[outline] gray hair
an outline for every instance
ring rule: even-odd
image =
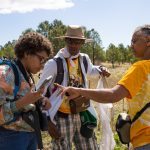
[[[147,25],[140,26],[135,29],[134,33],[141,32],[144,34],[146,35],[144,36],[150,36],[150,25],[149,24],[145,24]]]

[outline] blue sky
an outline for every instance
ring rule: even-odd
[[[150,24],[150,0],[0,0],[0,45],[4,45],[7,41],[11,41],[14,39],[18,39],[19,36],[25,29],[30,28],[37,29],[38,24],[46,20],[47,20],[51,23],[55,19],[61,20],[65,25],[81,25],[85,26],[89,30],[93,28],[99,33],[102,41],[102,44],[106,49],[111,42],[117,46],[119,43],[123,43],[126,47],[126,45],[130,44],[130,41],[132,34],[136,27],[145,24]]]

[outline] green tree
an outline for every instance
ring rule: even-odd
[[[31,28],[28,28],[22,32],[22,36],[23,35],[29,32],[35,32],[35,30]]]
[[[93,61],[93,64],[95,64],[95,61],[104,61],[105,59],[105,53],[102,47],[101,46],[101,40],[100,36],[97,31],[96,31],[93,29],[92,29],[88,31],[87,31],[85,27],[84,26],[85,33],[85,37],[86,37],[91,40],[87,40],[87,43],[90,42],[89,44],[84,44],[86,45],[82,48],[81,49],[83,52],[88,54]]]
[[[15,41],[10,42],[9,40],[4,46],[1,51],[2,51],[2,55],[5,57],[9,58],[10,59],[14,58],[15,54],[14,53],[14,47]]]
[[[60,48],[64,47],[64,43],[65,45],[64,41],[57,37],[64,35],[66,31],[66,26],[64,25],[63,24],[60,20],[55,19],[52,23],[50,23],[47,21],[45,21],[39,24],[38,29],[36,31],[46,36],[52,43],[53,48],[54,50],[54,54],[56,54]]]
[[[114,68],[115,67],[115,63],[118,59],[118,50],[115,46],[115,45],[111,43],[108,47],[108,49],[106,51],[106,57],[108,61],[112,63],[112,67]]]
[[[128,54],[127,50],[122,43],[118,45],[118,48],[120,56],[119,57],[122,64],[126,62],[127,62],[127,52]]]
[[[4,51],[0,50],[0,58],[4,57],[3,56],[3,52]]]
[[[60,38],[60,36],[64,36],[66,32],[67,28],[62,22],[62,21],[55,19],[50,25],[50,27],[49,38],[53,45],[55,55],[62,47],[66,46],[65,45],[65,41]]]
[[[130,46],[128,46],[126,47],[127,53],[127,60],[129,63],[133,63],[137,61],[138,59],[134,56]]]

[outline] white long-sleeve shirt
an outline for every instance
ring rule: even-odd
[[[91,61],[88,55],[83,53],[80,53],[79,56],[81,67],[81,71],[82,69],[83,76],[85,83],[85,88],[88,88],[87,80],[87,76],[91,76],[93,78],[98,78],[100,75],[98,68],[98,66],[94,66],[91,62]],[[45,65],[44,69],[43,70],[41,77],[37,84],[37,88],[41,87],[40,86],[47,77],[51,76],[54,78],[51,81],[49,90],[51,91],[54,87],[53,84],[55,80],[57,73],[57,64],[55,60],[54,59],[50,59]],[[51,119],[52,121],[59,108],[62,103],[62,98],[59,94],[58,96],[59,90],[58,88],[54,93],[53,92],[49,99],[51,103],[52,107],[49,109],[48,113]],[[55,57],[59,57],[62,58],[63,62],[64,71],[64,75],[63,82],[60,84],[66,87],[69,79],[68,75],[68,71],[67,64],[63,55],[62,54],[61,50],[60,50]],[[85,56],[87,61],[87,72],[86,74],[85,68],[83,62],[83,56]],[[92,104],[90,105],[92,106],[87,109],[94,115],[93,112],[96,112],[93,109]]]

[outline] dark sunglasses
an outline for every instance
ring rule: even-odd
[[[35,54],[38,58],[40,60],[40,64],[42,64],[42,65],[46,63],[47,62],[49,58],[45,58],[42,56],[38,54]]]
[[[66,41],[66,43],[71,45],[72,44],[84,44],[85,42],[85,40],[80,39],[76,39],[68,38],[64,41]]]

